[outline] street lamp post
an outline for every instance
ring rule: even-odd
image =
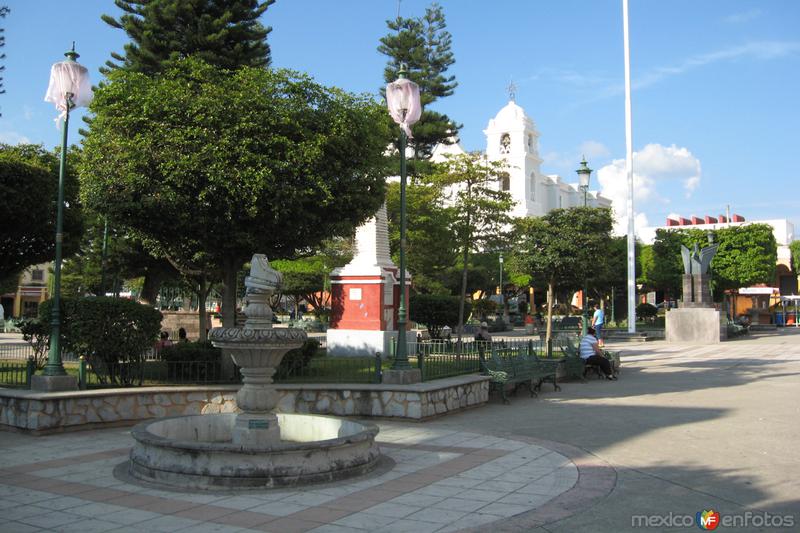
[[[500,294],[500,301],[504,323],[506,320],[507,316],[505,303],[505,299],[503,287],[503,270],[504,258],[501,252],[499,256],[500,274],[500,282],[499,286]]]
[[[92,97],[92,91],[87,69],[75,61],[80,56],[75,51],[73,42],[72,49],[64,54],[67,59],[52,65],[50,79],[45,101],[52,102],[61,113],[58,119],[63,119],[58,190],[55,247],[54,282],[51,317],[51,332],[48,359],[41,376],[34,376],[31,388],[49,390],[59,390],[77,388],[75,378],[66,374],[61,357],[60,327],[61,323],[60,310],[60,291],[63,235],[64,191],[66,169],[68,129],[70,112],[75,107],[88,105]]]
[[[405,66],[401,64],[397,80],[388,84],[386,88],[386,96],[387,104],[391,117],[401,127],[399,144],[400,160],[400,261],[399,269],[400,297],[398,312],[398,323],[397,348],[391,370],[404,371],[412,370],[408,360],[406,338],[407,312],[406,289],[406,260],[405,256],[406,238],[406,184],[407,180],[406,163],[406,143],[408,138],[413,138],[410,127],[419,120],[421,113],[421,105],[418,85],[405,77],[406,73]],[[404,377],[399,379],[404,382]]]
[[[587,197],[592,169],[588,167],[585,157],[583,157],[579,167],[576,171],[579,177],[579,188],[583,193],[583,207],[588,207]],[[589,320],[587,303],[588,297],[588,289],[586,275],[584,278],[582,304],[582,336],[586,335]]]

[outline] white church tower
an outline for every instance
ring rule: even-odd
[[[488,126],[484,131],[487,141],[486,155],[489,160],[494,161],[505,160],[509,179],[503,179],[500,185],[501,189],[510,192],[516,204],[511,214],[515,217],[540,216],[548,211],[544,195],[545,180],[540,171],[541,160],[538,151],[538,142],[539,134],[533,121],[515,101],[512,83],[510,90],[510,99],[507,105],[500,110],[494,118],[489,120]]]

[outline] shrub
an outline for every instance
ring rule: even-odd
[[[307,339],[301,347],[293,349],[287,352],[281,361],[275,374],[275,378],[285,378],[302,372],[310,363],[320,346],[320,342],[315,339]]]
[[[486,320],[487,315],[491,314],[495,312],[497,308],[497,304],[493,301],[487,298],[486,298],[473,301],[473,312],[478,315],[478,318],[482,321]]]
[[[643,320],[653,322],[658,313],[657,307],[651,304],[647,303],[642,303],[636,306],[636,315]]]
[[[76,299],[61,299],[61,329],[63,348],[79,355],[84,355],[102,384],[108,383],[124,385],[141,384],[143,356],[146,350],[152,347],[159,333],[162,317],[160,311],[127,299],[104,297],[88,297]],[[50,300],[40,306],[40,321],[50,316],[52,301]]]
[[[441,329],[447,325],[456,328],[458,321],[459,307],[460,301],[459,297],[441,295],[411,294],[409,318],[414,321],[425,325],[432,339],[437,339],[441,337]],[[468,301],[465,307],[465,317],[471,313],[471,306]]]
[[[31,345],[34,351],[34,359],[37,369],[42,369],[47,361],[50,335],[51,328],[48,321],[36,318],[38,319],[24,319],[18,323],[18,328],[23,335],[23,339]]]
[[[213,346],[212,342],[183,342],[162,348],[160,352],[160,359],[169,362],[185,362],[189,361],[218,362],[221,360],[222,350]]]

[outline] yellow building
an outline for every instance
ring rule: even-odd
[[[34,317],[38,316],[39,305],[49,297],[49,291],[50,263],[46,263],[29,267],[20,275],[16,292],[12,292],[0,295],[0,303],[3,307],[6,319],[11,318]]]

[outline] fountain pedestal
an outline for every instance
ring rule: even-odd
[[[238,414],[200,415],[166,418],[140,424],[131,432],[136,442],[132,450],[129,471],[135,478],[163,483],[180,488],[262,488],[331,481],[369,472],[376,464],[381,454],[374,439],[378,431],[375,426],[331,417],[274,413],[279,396],[273,385],[273,375],[287,351],[301,346],[306,339],[305,331],[289,328],[273,329],[269,298],[281,281],[280,273],[271,269],[265,255],[254,255],[251,264],[251,275],[245,279],[247,304],[244,311],[248,318],[243,328],[213,328],[209,336],[211,342],[231,356],[243,375],[243,385],[237,394]]]

